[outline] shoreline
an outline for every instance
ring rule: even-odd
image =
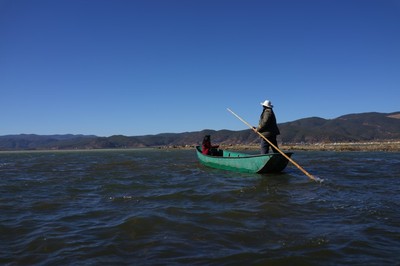
[[[366,151],[371,151],[396,152],[400,152],[400,141],[388,141],[384,142],[364,142],[342,143],[322,143],[302,145],[292,144],[294,145],[281,145],[285,148],[291,150],[317,151],[361,151],[359,152]]]
[[[389,152],[400,152],[400,141],[378,141],[374,142],[366,142],[332,143],[324,143],[302,144],[279,144],[279,149],[286,151],[331,151],[342,152],[349,151],[370,152],[374,151]],[[222,149],[239,150],[258,150],[260,149],[259,145],[225,144],[221,142],[220,146]],[[196,145],[186,145],[184,146],[172,145],[170,146],[157,147],[159,149],[193,149]]]
[[[344,152],[348,151],[369,152],[400,152],[400,140],[398,141],[385,141],[363,142],[354,142],[332,143],[318,143],[308,144],[304,143],[286,144],[279,143],[279,148],[284,151],[327,151]],[[79,152],[98,151],[111,151],[142,150],[153,150],[151,149],[160,150],[189,150],[194,149],[196,145],[170,145],[164,146],[142,147],[131,147],[109,148],[66,149],[30,149],[0,150],[0,153],[17,152],[70,152],[75,151]],[[247,145],[239,144],[232,144],[220,143],[221,149],[234,150],[252,150],[256,151],[260,149],[259,144],[251,144]]]

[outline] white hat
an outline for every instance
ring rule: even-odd
[[[262,103],[259,103],[262,105],[266,107],[273,108],[273,106],[271,102],[272,101],[266,100]]]

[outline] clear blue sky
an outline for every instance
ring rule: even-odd
[[[38,0],[0,0],[0,135],[27,133],[42,134],[94,134],[100,136],[119,134],[128,136],[213,129],[241,130],[248,128],[225,109],[230,108],[251,124],[257,124],[261,109],[260,102],[271,99],[279,123],[315,116],[329,119],[351,113],[400,111],[400,0],[394,0],[258,0]]]

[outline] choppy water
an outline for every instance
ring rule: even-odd
[[[118,151],[55,152],[24,152],[0,153],[0,264],[9,265],[242,265],[399,265],[400,258],[400,153],[296,152],[292,158],[311,173],[325,180],[321,183],[312,182],[294,166],[290,166],[281,174],[270,175],[244,174],[212,169],[199,165],[194,151],[138,150]]]

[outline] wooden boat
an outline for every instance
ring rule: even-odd
[[[196,150],[199,161],[204,165],[214,168],[235,171],[241,172],[256,173],[269,173],[280,172],[286,167],[288,163],[288,159],[279,153],[261,154],[252,155],[248,154],[242,153],[226,150],[220,150],[222,149],[215,150],[214,155],[206,155],[202,154],[201,150],[201,146],[196,146]],[[293,153],[289,152],[285,153],[289,158]]]

